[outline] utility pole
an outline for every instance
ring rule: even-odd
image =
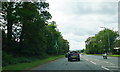
[[[58,55],[58,45],[56,40],[55,45],[57,52]]]
[[[109,46],[108,44],[109,48],[109,54],[110,52],[110,39],[109,30],[108,33],[108,42]]]

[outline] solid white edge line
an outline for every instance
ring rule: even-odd
[[[91,63],[96,64],[95,62],[91,61],[90,60]]]
[[[105,69],[105,70],[109,70],[109,69],[103,66],[101,67]]]

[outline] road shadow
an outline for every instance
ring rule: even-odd
[[[85,62],[85,60],[79,60],[81,61],[73,60],[71,61],[67,61],[70,62]]]

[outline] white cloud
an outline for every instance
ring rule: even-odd
[[[91,37],[89,36],[94,36],[92,35],[86,35],[82,36],[76,35],[73,33],[68,33],[70,34],[66,34],[62,36],[70,42],[70,50],[77,50],[85,48],[85,42],[86,38]]]
[[[106,27],[111,29],[118,30],[118,26],[117,21],[118,23],[117,10],[117,4],[118,0],[96,0],[93,2],[92,2],[93,0],[87,0],[83,2],[83,0],[55,0],[51,0],[49,1],[50,5],[50,9],[49,11],[52,15],[52,20],[56,21],[59,30],[62,34],[64,38],[68,40],[70,43],[70,48],[71,50],[76,49],[80,49],[85,48],[85,44],[84,41],[89,37],[94,35],[99,31],[101,30],[100,27]]]

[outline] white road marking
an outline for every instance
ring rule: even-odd
[[[100,62],[100,63],[98,63],[99,64],[101,65],[102,62],[102,66],[103,64],[107,64],[107,65],[109,64],[109,65],[116,65],[115,64],[108,61],[104,61],[103,59],[101,62],[100,61],[99,59],[92,59],[92,58],[89,58],[87,59],[87,57],[84,57],[84,58],[86,61],[91,61],[91,63],[93,63],[93,64],[97,64],[97,62]],[[93,61],[94,61],[94,62]],[[96,62],[96,63],[95,63]]]
[[[109,70],[109,69],[103,66],[101,67],[105,69],[105,70]]]
[[[104,62],[111,65],[116,65],[112,63],[107,61],[102,61]]]
[[[116,66],[108,66],[106,67],[115,68],[120,68],[120,67]]]
[[[91,63],[96,64],[95,62],[91,61],[90,60]]]
[[[115,69],[116,71],[120,71],[119,69],[119,67],[116,66],[106,66],[104,67],[103,65],[102,68],[104,68],[105,70],[109,70],[110,72],[114,72]],[[107,67],[107,68],[106,68]]]
[[[110,62],[108,63],[111,65],[116,65]]]
[[[105,61],[105,63],[110,63],[106,61]]]

